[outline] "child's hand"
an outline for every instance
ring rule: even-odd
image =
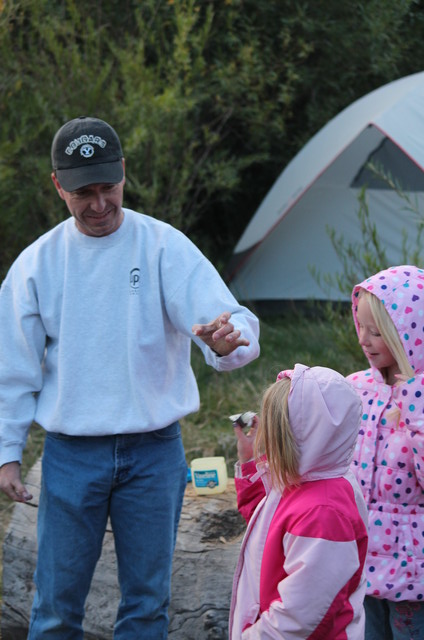
[[[239,460],[242,464],[254,458],[254,444],[259,424],[259,420],[256,415],[252,420],[252,425],[248,433],[245,433],[239,425],[234,426],[234,431],[237,438],[237,448]]]

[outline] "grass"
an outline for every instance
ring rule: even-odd
[[[192,365],[198,382],[201,400],[200,411],[182,420],[182,433],[188,464],[196,457],[215,455],[225,457],[229,474],[233,476],[233,466],[236,459],[236,442],[228,415],[249,410],[257,411],[264,388],[274,381],[280,370],[292,367],[297,362],[312,366],[319,365],[331,367],[345,374],[364,367],[365,363],[359,349],[346,349],[337,333],[342,332],[344,339],[343,322],[353,324],[349,316],[334,330],[333,323],[318,317],[307,317],[291,313],[286,316],[275,316],[261,319],[261,356],[244,368],[230,372],[219,373],[205,364],[200,350],[193,348]],[[23,478],[42,453],[45,432],[39,427],[32,427],[23,458],[22,473]],[[14,505],[4,494],[0,494],[0,540],[2,545]]]

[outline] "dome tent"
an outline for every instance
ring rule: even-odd
[[[300,151],[284,169],[257,210],[238,242],[227,270],[229,286],[239,300],[268,302],[315,299],[347,300],[337,288],[324,292],[311,273],[311,266],[321,275],[341,273],[341,265],[328,233],[329,226],[349,244],[360,243],[362,238],[358,222],[359,194],[365,184],[371,223],[375,224],[380,242],[391,265],[402,262],[403,232],[412,247],[417,235],[417,218],[407,209],[405,201],[382,180],[376,180],[366,166],[371,160],[398,182],[424,215],[424,71],[400,79],[383,86],[354,102],[326,124]]]

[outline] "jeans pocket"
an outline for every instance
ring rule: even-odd
[[[156,430],[151,432],[151,435],[155,438],[159,440],[170,440],[175,439],[181,437],[181,429],[178,420],[170,425],[161,429]]]
[[[68,441],[75,440],[75,436],[73,436],[58,432],[48,432],[50,431],[46,432],[46,438],[51,438],[57,440],[63,440]]]

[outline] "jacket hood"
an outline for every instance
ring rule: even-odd
[[[296,364],[294,369],[281,372],[277,379],[288,377],[292,380],[288,400],[289,419],[299,451],[299,471],[302,481],[344,476],[348,471],[356,442],[361,418],[361,402],[354,389],[341,374],[331,369],[319,366],[310,368],[302,364]]]
[[[424,270],[410,265],[389,267],[368,278],[354,287],[352,294],[352,312],[357,333],[359,337],[357,314],[358,297],[360,289],[365,289],[380,299],[392,320],[396,328],[409,362],[416,373],[422,373],[424,366],[424,351],[423,347],[424,335]]]

